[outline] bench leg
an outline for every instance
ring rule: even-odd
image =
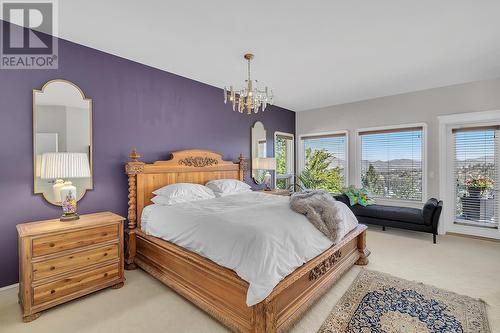
[[[433,235],[433,244],[436,244],[436,236],[438,235],[434,234]]]
[[[382,226],[382,230],[385,231],[386,231],[386,227],[384,226]]]

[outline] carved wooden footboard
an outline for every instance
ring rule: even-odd
[[[180,182],[187,182],[205,184],[208,180],[226,178],[243,179],[243,158],[240,154],[240,163],[223,161],[220,154],[201,150],[191,150],[174,153],[171,160],[146,164],[140,161],[137,153],[133,152],[126,168],[129,179],[129,219],[127,257],[127,269],[132,269],[138,266],[155,277],[231,329],[240,332],[282,332],[288,330],[292,324],[354,264],[367,265],[369,252],[366,248],[366,226],[360,225],[346,236],[339,244],[335,245],[297,269],[279,283],[265,300],[249,308],[245,302],[248,285],[231,270],[218,265],[210,260],[164,240],[144,234],[140,229],[140,220],[136,219],[153,196],[152,191],[165,185]]]

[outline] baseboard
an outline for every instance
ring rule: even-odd
[[[2,292],[10,289],[17,288],[19,285],[19,283],[17,283],[3,287],[0,288],[0,292]]]
[[[500,242],[500,239],[486,237],[473,235],[459,233],[451,232],[446,232],[446,235],[455,236],[466,238],[468,238],[482,240],[496,242]]]

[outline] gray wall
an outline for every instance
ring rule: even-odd
[[[58,133],[58,151],[62,152],[66,151],[67,146],[67,140],[66,135],[67,131],[66,120],[66,110],[64,106],[53,105],[49,106],[45,105],[37,105],[37,112],[36,133]]]
[[[379,98],[296,113],[296,128],[297,138],[301,135],[310,133],[339,130],[349,130],[349,184],[355,184],[355,169],[356,145],[355,130],[361,128],[424,122],[428,124],[427,141],[428,171],[427,175],[428,197],[438,197],[439,191],[439,163],[438,159],[439,149],[438,116],[440,115],[500,109],[500,79],[451,86]]]
[[[90,144],[90,131],[89,110],[81,108],[66,106],[66,127],[68,135],[66,139],[67,151],[71,152],[88,153]]]

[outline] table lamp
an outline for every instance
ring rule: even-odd
[[[275,170],[276,168],[276,159],[274,158],[258,158],[258,169],[265,170],[266,170],[265,178],[264,179],[264,183],[266,187],[265,190],[270,191],[271,189],[271,175],[269,171],[270,170]]]
[[[53,187],[55,201],[62,204],[63,214],[60,220],[66,221],[76,220],[80,218],[76,212],[77,204],[77,195],[76,188],[68,178],[90,178],[90,170],[89,161],[86,153],[44,153],[41,158],[40,179],[51,179],[56,181]]]

